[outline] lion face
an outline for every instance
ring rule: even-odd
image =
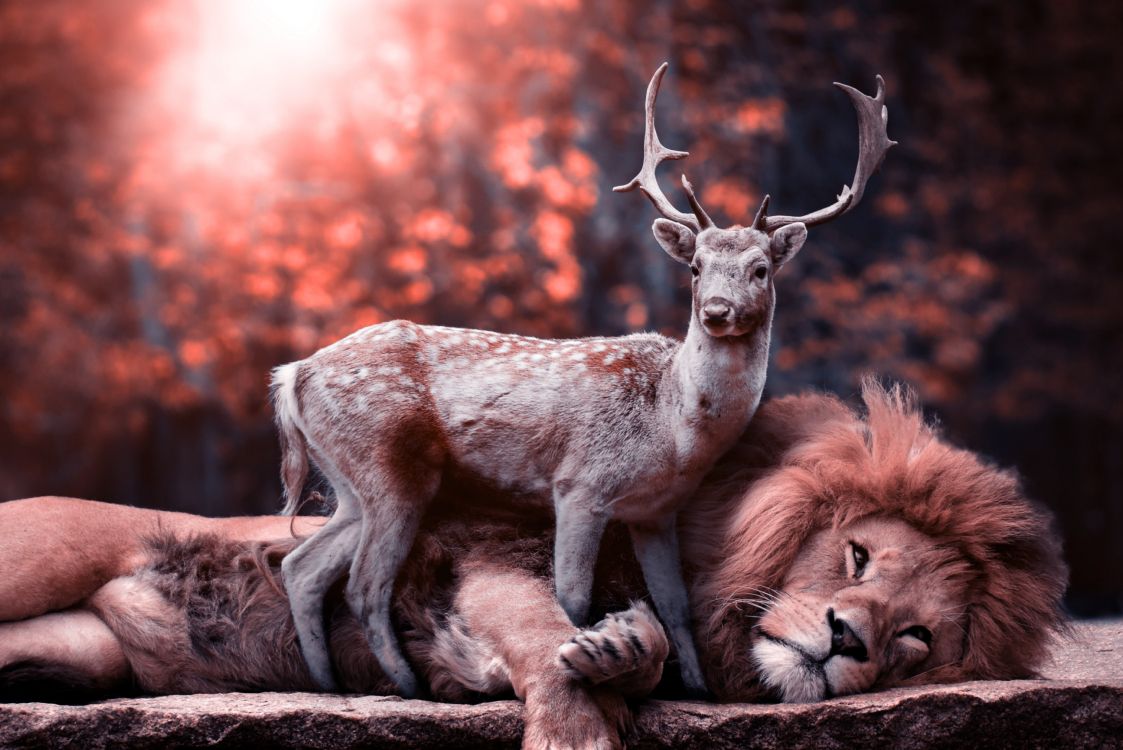
[[[864,411],[853,410],[832,396],[808,395],[777,399],[762,405],[739,444],[724,457],[702,491],[684,513],[683,544],[692,569],[692,602],[700,630],[697,638],[712,689],[722,700],[757,700],[768,694],[786,701],[806,701],[899,685],[1032,676],[1045,657],[1050,639],[1066,627],[1061,604],[1067,573],[1049,517],[1023,495],[1016,475],[944,440],[907,392],[867,382],[863,389]]]
[[[956,554],[898,519],[868,518],[844,528],[824,530],[813,535],[796,558],[780,590],[768,596],[755,631],[751,652],[763,684],[787,702],[806,702],[900,684],[905,679],[954,661],[961,653],[964,633],[962,624],[967,594],[964,582],[965,565]]]

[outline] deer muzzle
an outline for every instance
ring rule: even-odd
[[[725,298],[715,297],[706,301],[702,306],[700,312],[701,321],[711,335],[720,335],[726,332],[733,321],[734,315],[733,303]]]

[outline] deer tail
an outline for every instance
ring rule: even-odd
[[[271,393],[282,456],[281,463],[281,477],[284,489],[285,502],[281,512],[285,515],[295,515],[299,506],[308,472],[308,455],[306,439],[300,427],[300,410],[295,388],[300,362],[294,362],[275,368],[272,372]]]

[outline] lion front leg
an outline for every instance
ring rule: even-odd
[[[548,581],[524,571],[487,562],[464,565],[454,606],[473,637],[485,641],[501,661],[516,695],[526,703],[523,748],[562,750],[566,748],[606,749],[622,747],[621,735],[631,729],[631,715],[623,697],[616,689],[592,686],[576,681],[560,667],[556,657],[559,646],[579,634],[559,604]]]
[[[664,664],[669,652],[669,643],[663,628],[648,605],[637,601],[628,610],[610,614],[588,629],[582,631],[560,646],[557,652],[558,664],[570,677],[584,683],[613,689],[630,698],[644,697],[653,690],[661,678]]]

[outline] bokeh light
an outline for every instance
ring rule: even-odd
[[[1123,380],[1122,256],[1115,237],[1123,163],[1123,96],[1102,82],[1117,78],[1123,5],[857,2],[843,7],[763,0],[749,9],[717,0],[432,0],[37,0],[0,2],[0,394],[0,497],[66,493],[213,513],[268,512],[277,500],[276,449],[265,392],[269,367],[303,356],[363,325],[396,317],[545,336],[613,335],[645,328],[680,336],[688,313],[688,279],[650,237],[651,209],[640,197],[610,192],[640,166],[643,89],[658,63],[671,62],[659,112],[662,140],[692,153],[685,166],[711,214],[723,222],[745,222],[767,191],[777,212],[799,214],[827,204],[853,172],[854,114],[829,82],[840,79],[868,90],[877,72],[886,76],[893,150],[857,211],[819,229],[779,280],[770,394],[816,386],[848,396],[866,371],[909,381],[956,439],[1026,471],[1032,492],[1062,511],[1078,590],[1109,599],[1116,591],[1093,572],[1123,569],[1123,499]]]

